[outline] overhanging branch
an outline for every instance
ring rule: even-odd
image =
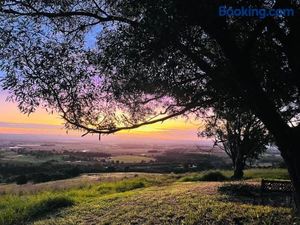
[[[104,17],[92,12],[82,11],[66,11],[52,12],[40,11],[37,9],[35,9],[31,6],[25,6],[25,7],[30,10],[27,12],[23,11],[19,11],[15,9],[9,8],[5,8],[5,5],[0,8],[0,13],[8,14],[18,16],[24,16],[35,17],[40,16],[50,18],[57,18],[68,17],[81,16],[88,17],[96,19],[100,22],[111,22],[116,21],[126,23],[132,25],[137,25],[137,22],[124,17],[109,15],[102,10],[100,11],[106,16]]]
[[[87,135],[88,134],[110,134],[118,132],[124,130],[129,130],[138,128],[143,126],[148,125],[154,124],[160,122],[164,122],[164,121],[181,115],[187,112],[193,108],[194,107],[187,107],[185,108],[172,114],[157,119],[146,121],[141,123],[135,124],[131,126],[127,126],[112,128],[107,128],[99,129],[91,128],[85,125],[83,125],[75,121],[74,121],[67,117],[67,115],[63,110],[63,113],[62,118],[68,122],[70,124],[76,127],[87,131],[83,136]]]

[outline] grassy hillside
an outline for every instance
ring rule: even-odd
[[[232,182],[216,182],[196,181],[196,177],[200,179],[206,173],[196,174],[172,175],[120,173],[114,174],[94,175],[89,178],[85,176],[65,181],[66,186],[59,185],[55,187],[55,181],[27,192],[28,186],[20,186],[19,190],[6,188],[6,193],[0,196],[0,225],[7,225],[26,224],[45,225],[98,224],[217,224],[275,224],[286,225],[296,223],[291,209],[287,207],[264,206],[240,199],[233,200],[229,194],[220,191],[223,186]],[[270,178],[282,178],[288,174],[283,170],[251,170],[246,172],[248,178],[256,178],[243,184],[258,184],[257,180],[260,176],[267,178],[269,173]],[[224,175],[230,176],[229,171],[223,171]],[[185,180],[195,180],[189,183]],[[85,181],[80,183],[80,179]]]

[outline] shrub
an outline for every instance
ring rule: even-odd
[[[80,175],[80,169],[78,167],[74,167],[70,169],[65,171],[66,175],[70,177],[75,177]]]
[[[16,184],[19,185],[26,184],[28,181],[27,177],[25,175],[21,175],[17,177],[16,178]]]
[[[202,181],[223,181],[227,180],[227,177],[220,172],[218,171],[211,171],[213,172],[209,172],[203,175],[200,179]]]
[[[133,181],[131,182],[125,182],[121,185],[116,187],[116,191],[119,192],[123,192],[133,190],[138,188],[142,188],[146,186],[145,185],[142,181]]]
[[[194,174],[187,176],[185,176],[179,179],[179,181],[184,182],[204,181],[223,181],[228,180],[228,178],[223,172],[217,171],[209,171],[205,173],[200,173]],[[226,170],[225,173],[226,175]]]

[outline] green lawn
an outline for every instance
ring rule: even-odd
[[[218,188],[225,182],[183,182],[183,177],[196,176],[196,174],[178,175],[139,174],[135,176],[127,176],[125,172],[121,177],[119,172],[115,180],[103,179],[98,182],[61,189],[49,191],[40,190],[33,195],[28,193],[8,194],[0,196],[0,225],[30,224],[43,225],[102,224],[202,224],[206,225],[223,224],[235,224],[239,222],[243,224],[272,224],[285,225],[296,224],[292,209],[285,207],[279,207],[256,205],[231,200],[223,193],[219,192]],[[260,174],[273,178],[276,171],[260,170],[250,170],[245,172],[253,178],[258,179]],[[278,177],[284,175],[284,170],[278,170]],[[111,173],[111,177],[116,175]]]
[[[286,169],[277,169],[267,168],[265,169],[249,169],[244,171],[244,179],[247,180],[251,179],[252,180],[256,180],[258,181],[262,179],[280,179],[287,180],[290,178]],[[187,174],[179,180],[185,182],[190,181],[201,181],[202,177],[206,174],[215,171],[205,171],[203,172],[191,173]],[[221,172],[228,180],[233,174],[234,173],[230,170],[222,170],[218,172]]]

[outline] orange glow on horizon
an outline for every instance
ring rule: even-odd
[[[54,135],[67,135],[66,131],[63,127],[64,122],[58,115],[50,114],[44,110],[40,110],[28,116],[21,113],[17,107],[16,103],[6,102],[4,96],[0,94],[0,134],[31,134]],[[194,121],[196,120],[188,121],[182,117],[181,118],[168,120],[162,123],[158,123],[141,127],[137,129],[122,131],[114,135],[116,138],[123,139],[133,140],[137,138],[141,139],[174,140],[180,139],[191,140],[197,140],[197,130],[201,125],[200,121]],[[69,135],[81,136],[81,133],[77,131],[68,131]],[[15,127],[9,123],[15,124],[17,126]],[[9,124],[8,128],[5,124]]]

